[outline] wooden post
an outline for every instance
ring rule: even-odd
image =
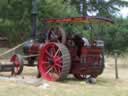
[[[119,78],[118,73],[118,61],[117,63],[118,59],[118,55],[116,51],[115,53],[115,78],[118,79]]]

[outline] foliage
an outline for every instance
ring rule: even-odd
[[[32,6],[31,5],[31,0],[9,0],[8,4],[7,2],[5,7],[4,5],[1,9],[1,12],[4,14],[0,14],[0,32],[3,32],[0,34],[4,34],[9,38],[10,44],[14,45],[22,41],[24,41],[28,38],[30,38],[31,32],[31,13]],[[38,23],[39,28],[37,29],[42,29],[41,22],[40,20],[47,18],[64,17],[76,16],[78,15],[76,11],[75,7],[71,6],[70,5],[68,2],[64,2],[64,0],[56,0],[56,2],[53,1],[55,0],[38,0],[38,5],[37,5],[39,9],[38,14],[39,19],[37,23]]]
[[[99,16],[112,17],[114,15],[116,15],[114,14],[120,10],[120,7],[123,7],[126,6],[124,7],[128,6],[128,2],[127,1],[119,0],[71,0],[71,4],[75,5],[78,10],[79,13],[81,13],[80,10],[80,4],[82,4],[83,10],[82,14],[85,16],[85,15],[89,15],[89,13],[95,13]],[[65,0],[68,1],[70,0]]]
[[[82,14],[87,16],[89,12],[96,12],[98,17],[99,16],[110,17],[115,21],[115,25],[101,25],[93,26],[95,30],[93,30],[95,34],[98,39],[103,39],[105,42],[105,47],[107,50],[107,52],[113,52],[114,50],[127,51],[128,51],[128,43],[127,45],[128,39],[128,18],[124,19],[120,18],[115,18],[115,12],[119,11],[120,9],[119,8],[121,7],[128,6],[128,2],[120,0],[37,0],[37,6],[38,10],[37,14],[38,18],[37,25],[37,31],[40,32],[45,27],[43,23],[42,25],[42,21],[43,19],[54,18],[73,17],[81,16],[80,15],[80,4],[83,4],[83,10]],[[32,0],[1,0],[0,3],[0,13],[1,11],[0,18],[0,34],[4,35],[8,37],[10,43],[8,44],[13,45],[17,44],[20,42],[24,41],[29,38],[30,38],[32,29],[31,24],[32,10]],[[85,37],[89,38],[90,36],[90,27],[84,25],[76,24],[78,25],[73,24],[75,25],[63,25],[66,31],[71,32],[82,33]]]
[[[28,30],[32,29],[29,27],[31,26],[30,23],[30,19],[29,21],[31,9],[30,6],[31,1],[29,0],[26,1],[28,2],[24,2],[27,0],[9,0],[8,4],[7,2],[5,7],[4,5],[1,9],[3,14],[0,15],[1,19],[0,33],[1,31],[2,33],[0,34],[5,34],[8,38],[10,43],[9,44],[13,45],[18,43],[19,42],[23,41],[25,38],[26,37],[27,37]]]
[[[116,22],[112,25],[99,25],[98,28],[95,28],[95,32],[96,32],[98,39],[103,39],[105,42],[105,49],[106,49],[108,53],[112,53],[116,50],[118,50],[120,53],[125,52],[126,52],[128,48],[128,43],[127,45],[128,39],[128,20],[126,19],[122,20],[124,19],[120,19],[118,18],[114,21]]]
[[[97,15],[99,16],[112,17],[114,14],[115,16],[117,12],[120,11],[120,7],[123,7],[128,6],[128,2],[126,1],[120,0],[91,0],[94,2],[95,1],[96,3],[97,4],[94,3],[95,8],[96,11],[97,9],[98,13]]]

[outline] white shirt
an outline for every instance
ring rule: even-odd
[[[90,45],[88,39],[84,37],[82,37],[82,39],[84,42],[84,46],[89,46]]]

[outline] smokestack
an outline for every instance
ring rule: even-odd
[[[32,37],[34,40],[36,36],[37,26],[37,1],[36,0],[32,0]]]

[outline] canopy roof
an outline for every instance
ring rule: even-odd
[[[54,19],[46,19],[42,21],[45,23],[88,23],[86,24],[97,23],[95,24],[100,23],[114,23],[112,20],[104,17],[90,16],[85,16],[81,17],[76,17],[68,18]]]

